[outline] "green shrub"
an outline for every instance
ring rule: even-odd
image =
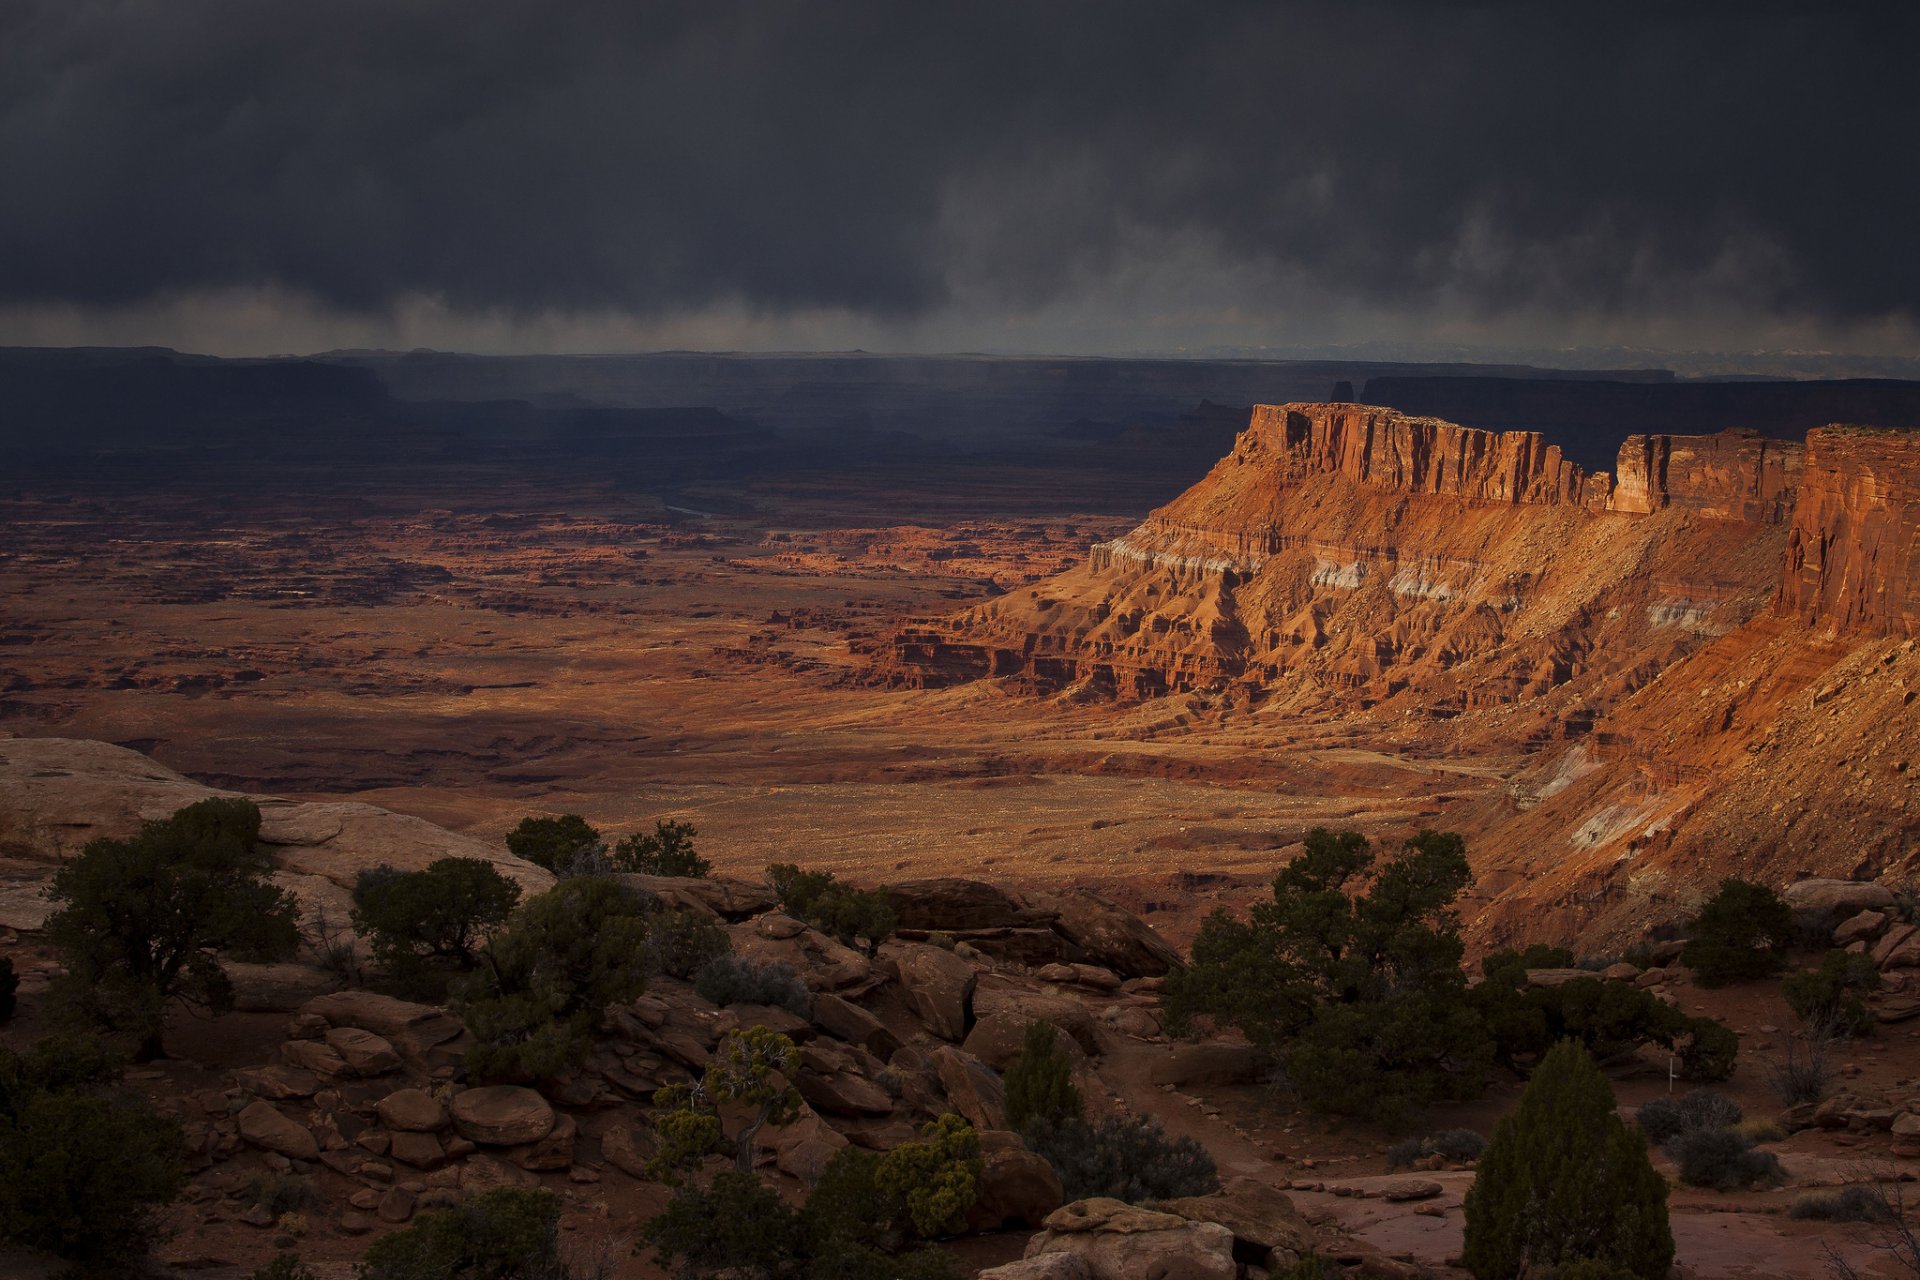
[[[1810,1192],[1798,1196],[1789,1208],[1789,1217],[1793,1219],[1884,1224],[1894,1222],[1898,1216],[1886,1193],[1876,1187],[1864,1184],[1852,1184],[1836,1192]]]
[[[654,833],[628,835],[614,845],[610,857],[615,868],[624,872],[675,877],[705,878],[711,871],[711,863],[696,854],[693,844],[695,828],[688,824],[672,821],[657,822]]]
[[[526,1081],[550,1078],[583,1061],[595,1022],[607,1005],[635,998],[644,990],[648,969],[648,924],[638,900],[616,883],[599,877],[566,880],[521,906],[483,950],[481,964],[457,990],[454,1008],[474,1036],[465,1058],[466,1073],[475,1081]]]
[[[1021,1132],[1035,1118],[1056,1126],[1082,1117],[1083,1100],[1072,1078],[1072,1060],[1060,1042],[1063,1034],[1050,1022],[1034,1019],[1025,1024],[1022,1053],[1004,1076],[1008,1128]]]
[[[526,817],[504,838],[508,849],[516,856],[556,873],[583,851],[601,843],[600,833],[579,815],[570,813],[554,817]]]
[[[1878,1019],[1862,997],[1880,987],[1879,970],[1869,955],[1830,951],[1824,956],[1819,969],[1790,974],[1782,981],[1782,992],[1790,1007],[1805,1022],[1821,1026],[1844,1035],[1860,1035],[1872,1029]]]
[[[707,1156],[731,1150],[740,1173],[752,1172],[753,1139],[764,1124],[788,1124],[798,1115],[801,1099],[790,1083],[799,1062],[792,1040],[761,1025],[731,1030],[710,1057],[698,1087],[675,1083],[655,1091],[652,1122],[659,1144],[649,1172],[670,1184],[679,1181],[679,1171],[696,1168]],[[724,1105],[749,1117],[731,1139],[725,1134],[720,1109]]]
[[[419,1214],[410,1226],[381,1237],[369,1245],[358,1268],[359,1280],[568,1280],[572,1274],[559,1249],[559,1199],[544,1189],[498,1188],[474,1196],[450,1208]]]
[[[243,1197],[250,1203],[266,1209],[277,1219],[283,1214],[307,1208],[315,1199],[312,1184],[307,1178],[294,1173],[263,1170],[249,1177],[242,1190]]]
[[[1220,1189],[1216,1165],[1205,1147],[1190,1137],[1169,1139],[1158,1122],[1150,1118],[1107,1115],[1094,1124],[1078,1118],[1058,1125],[1031,1119],[1023,1135],[1028,1147],[1048,1160],[1060,1178],[1067,1201],[1106,1196],[1134,1204],[1208,1194]]]
[[[880,1194],[901,1207],[915,1234],[926,1239],[962,1231],[966,1215],[976,1202],[983,1165],[979,1136],[968,1122],[950,1111],[922,1127],[920,1139],[897,1145],[882,1157],[875,1174],[875,1185]]]
[[[1199,1017],[1239,1028],[1257,1047],[1284,1060],[1288,1079],[1307,1104],[1319,1110],[1392,1119],[1438,1099],[1473,1097],[1483,1088],[1491,1057],[1491,1038],[1469,994],[1461,965],[1464,949],[1452,905],[1471,880],[1463,843],[1457,835],[1424,830],[1406,843],[1394,859],[1380,866],[1364,836],[1317,828],[1307,835],[1304,852],[1274,878],[1271,901],[1258,903],[1245,923],[1219,912],[1204,922],[1187,967],[1168,976],[1161,999],[1165,1023],[1175,1034],[1187,1034]]]
[[[506,920],[520,900],[521,888],[484,859],[448,858],[437,860],[421,871],[404,872],[385,866],[361,873],[356,884],[351,922],[355,931],[370,940],[375,960],[393,976],[416,981],[426,967],[436,961],[464,971],[476,966],[478,950],[493,930]]]
[[[750,1004],[778,1007],[802,1017],[808,1016],[811,999],[809,991],[790,965],[783,962],[766,962],[724,953],[711,959],[701,967],[695,979],[695,989],[705,998],[717,1005]]]
[[[1689,1185],[1724,1191],[1743,1189],[1759,1183],[1784,1180],[1784,1174],[1777,1156],[1755,1147],[1751,1138],[1733,1128],[1686,1130],[1671,1139],[1663,1146],[1677,1163],[1681,1180]]]
[[[316,1274],[306,1265],[297,1253],[288,1252],[277,1255],[272,1261],[253,1272],[249,1280],[319,1280]]]
[[[1653,1145],[1664,1146],[1677,1137],[1690,1132],[1729,1128],[1741,1122],[1743,1110],[1729,1098],[1710,1090],[1698,1089],[1678,1098],[1666,1097],[1652,1099],[1638,1108],[1635,1122]]]
[[[297,908],[291,895],[270,882],[271,860],[258,844],[260,813],[252,802],[240,799],[210,799],[185,807],[166,819],[147,822],[133,838],[93,840],[56,872],[48,897],[60,905],[43,926],[67,970],[55,983],[54,999],[68,1017],[110,1033],[132,1035],[140,1061],[162,1054],[161,1026],[167,1004],[177,999],[216,1013],[232,1008],[233,991],[220,960],[266,961],[290,958],[298,948]]]
[[[868,956],[876,955],[880,944],[892,935],[897,918],[884,885],[874,891],[861,890],[839,881],[829,872],[803,871],[793,864],[773,864],[767,868],[767,878],[786,912],[851,946],[864,942]]]
[[[650,971],[688,980],[716,960],[731,953],[731,941],[725,928],[713,917],[690,909],[667,908],[651,911],[646,918],[647,938],[646,953]]]
[[[1644,1140],[1615,1116],[1612,1090],[1584,1049],[1569,1040],[1551,1050],[1536,1069],[1515,1113],[1500,1120],[1466,1199],[1464,1262],[1476,1280],[1507,1280],[1588,1259],[1619,1267],[1636,1276],[1666,1276],[1675,1251],[1667,1217],[1666,1184],[1648,1160]]]
[[[0,1047],[0,1239],[49,1253],[70,1262],[79,1275],[124,1276],[159,1234],[157,1208],[173,1200],[185,1184],[185,1151],[178,1125],[139,1097],[117,1090],[118,1062],[94,1041],[46,1038],[22,1053]]]
[[[1576,967],[1572,950],[1535,943],[1521,951],[1506,949],[1490,953],[1481,960],[1482,975],[1489,979],[1514,986],[1525,985],[1527,971],[1533,969],[1563,969]]]
[[[1731,877],[1723,883],[1691,925],[1682,959],[1702,986],[1715,987],[1739,981],[1769,976],[1781,970],[1793,938],[1792,909],[1769,887]]]
[[[1493,1040],[1496,1061],[1521,1070],[1563,1039],[1574,1039],[1599,1060],[1621,1055],[1651,1042],[1673,1050],[1681,1060],[1683,1078],[1691,1080],[1719,1080],[1730,1074],[1738,1048],[1738,1036],[1708,1017],[1693,1018],[1648,991],[1627,984],[1582,977],[1550,987],[1525,987],[1523,969],[1507,964],[1496,966],[1472,995]]]
[[[663,1211],[641,1226],[640,1244],[652,1250],[660,1267],[685,1280],[724,1274],[773,1280],[799,1280],[807,1274],[804,1260],[810,1251],[800,1215],[750,1173],[735,1170],[717,1174],[705,1188],[689,1183],[676,1188]]]

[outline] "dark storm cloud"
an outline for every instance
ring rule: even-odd
[[[656,315],[725,302],[914,317],[967,299],[1012,310],[1049,305],[1187,245],[1226,272],[1290,279],[1366,305],[1608,312],[1709,293],[1730,305],[1841,319],[1911,314],[1920,303],[1920,253],[1912,249],[1920,117],[1911,80],[1920,28],[1909,7],[1757,4],[1330,3],[1326,4],[650,3],[345,0],[0,0],[0,303],[114,306],[172,293],[267,284],[369,312],[410,294],[440,297],[452,308],[582,309]]]

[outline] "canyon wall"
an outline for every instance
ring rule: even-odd
[[[1813,431],[1804,446],[1747,432],[1628,438],[1612,472],[1585,473],[1534,432],[1488,432],[1357,405],[1262,406],[1212,473],[1122,537],[1096,547],[1082,566],[962,613],[903,629],[879,667],[885,680],[926,686],[991,677],[1012,693],[1130,698],[1183,694],[1187,721],[1231,715],[1246,740],[1472,757],[1510,780],[1499,795],[1444,819],[1469,834],[1480,885],[1470,914],[1479,944],[1547,936],[1603,947],[1688,915],[1725,874],[1783,883],[1796,874],[1920,873],[1920,612],[1920,434],[1835,427]]]

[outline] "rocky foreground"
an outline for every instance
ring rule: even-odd
[[[1385,1134],[1327,1128],[1257,1081],[1256,1055],[1236,1040],[1169,1041],[1158,1022],[1156,989],[1181,955],[1138,917],[1089,892],[1029,892],[948,877],[892,885],[900,929],[872,958],[782,913],[766,885],[742,879],[635,878],[663,900],[723,922],[736,954],[791,965],[811,992],[808,1011],[712,1003],[671,977],[607,1012],[583,1069],[542,1088],[460,1085],[467,1030],[445,1009],[343,984],[340,965],[321,965],[316,932],[366,865],[422,866],[439,856],[482,856],[537,890],[547,874],[487,845],[369,806],[260,801],[282,882],[301,891],[312,954],[299,964],[236,970],[243,1010],[211,1024],[176,1023],[175,1058],[131,1077],[185,1122],[196,1172],[165,1255],[179,1270],[238,1277],[292,1243],[327,1277],[345,1277],[368,1239],[467,1193],[503,1185],[543,1185],[562,1194],[569,1238],[610,1247],[624,1276],[659,1274],[628,1253],[634,1228],[666,1199],[647,1169],[654,1142],[645,1118],[655,1089],[696,1077],[729,1030],[764,1025],[799,1044],[802,1114],[756,1138],[762,1173],[797,1191],[848,1143],[882,1151],[910,1138],[927,1119],[954,1110],[982,1132],[986,1170],[960,1256],[995,1280],[1118,1280],[1153,1275],[1255,1280],[1312,1251],[1368,1276],[1457,1274],[1462,1199],[1473,1172],[1435,1155],[1402,1174],[1385,1171]],[[1675,1191],[1674,1228],[1688,1277],[1816,1274],[1827,1243],[1870,1261],[1858,1228],[1787,1221],[1782,1212],[1795,1192],[1874,1176],[1911,1180],[1920,1172],[1920,1076],[1914,1075],[1911,1020],[1920,1013],[1920,930],[1899,920],[1886,885],[1808,879],[1787,892],[1798,913],[1836,922],[1835,943],[1873,957],[1886,985],[1873,1001],[1882,1027],[1841,1070],[1846,1086],[1823,1103],[1780,1114],[1788,1186],[1752,1195]],[[22,967],[28,1012],[8,1033],[26,1036],[50,963],[36,939],[39,887],[63,854],[211,793],[134,753],[96,743],[0,739],[0,845],[8,887],[0,949]],[[1055,1171],[1008,1130],[1002,1079],[1034,1017],[1061,1028],[1092,1111],[1143,1114],[1205,1144],[1220,1167],[1221,1192],[1148,1206],[1065,1198]],[[1601,976],[1650,988],[1693,1012],[1714,1011],[1747,1036],[1733,1090],[1751,1115],[1772,1115],[1760,1063],[1790,1019],[1774,990],[1735,996],[1697,991],[1666,945],[1650,969],[1620,964]],[[1489,1131],[1510,1095],[1433,1121]],[[1629,1107],[1662,1091],[1651,1061],[1617,1086]],[[1536,970],[1528,980],[1548,985],[1588,971]],[[273,1188],[299,1185],[303,1198],[281,1205]]]

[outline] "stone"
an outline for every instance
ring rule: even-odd
[[[951,1046],[941,1046],[927,1056],[954,1110],[979,1131],[1007,1129],[1004,1087],[996,1074],[973,1056]]]
[[[1030,917],[1010,895],[989,883],[955,877],[940,877],[906,881],[889,885],[886,890],[895,914],[898,928],[952,933],[969,930],[1011,927],[1025,922]]]
[[[1057,893],[1037,892],[1025,895],[1029,905],[1056,913],[1053,928],[1085,952],[1088,958],[1125,978],[1158,977],[1185,966],[1180,953],[1137,916],[1109,900],[1086,890],[1075,889]]]
[[[242,1223],[253,1226],[263,1228],[273,1226],[277,1219],[272,1211],[262,1204],[253,1204],[238,1217]]]
[[[1782,893],[1782,898],[1797,915],[1827,914],[1832,916],[1851,915],[1870,910],[1881,911],[1893,905],[1896,899],[1890,888],[1872,881],[1857,881],[1823,878],[1807,878],[1788,885]]]
[[[768,885],[716,876],[699,878],[658,876],[624,873],[614,877],[617,881],[651,895],[667,906],[692,910],[732,921],[746,920],[778,908],[778,898]]]
[[[518,1149],[513,1154],[514,1162],[524,1169],[539,1171],[555,1171],[567,1169],[573,1164],[577,1123],[570,1115],[558,1114],[548,1134],[529,1146]]]
[[[975,1280],[1096,1280],[1087,1260],[1076,1253],[1054,1252],[1035,1257],[1022,1259],[978,1272]]]
[[[459,1189],[469,1194],[479,1194],[502,1187],[534,1187],[540,1185],[538,1176],[505,1162],[483,1154],[475,1154],[460,1166]]]
[[[813,997],[811,1016],[815,1025],[828,1034],[848,1043],[864,1047],[884,1060],[900,1047],[900,1039],[868,1011],[839,996],[822,991]]]
[[[500,1085],[465,1090],[453,1096],[450,1109],[453,1125],[460,1135],[479,1144],[495,1146],[516,1146],[537,1142],[548,1135],[555,1125],[555,1113],[543,1097],[534,1090],[518,1086]]]
[[[1904,925],[1889,930],[1873,950],[1872,955],[1875,964],[1882,970],[1913,967],[1920,967],[1920,927]]]
[[[343,1234],[351,1236],[363,1235],[372,1230],[375,1222],[363,1213],[356,1211],[347,1211],[336,1220],[336,1228]]]
[[[1595,974],[1579,968],[1542,968],[1526,970],[1526,978],[1529,986],[1537,988],[1554,988],[1573,981],[1595,978]]]
[[[793,1083],[803,1099],[816,1110],[842,1115],[888,1115],[894,1108],[893,1099],[876,1084],[858,1075],[847,1072],[822,1073],[804,1069],[797,1073]]]
[[[1889,1129],[1892,1135],[1899,1138],[1920,1137],[1920,1113],[1904,1112],[1892,1120]]]
[[[1662,984],[1668,980],[1668,971],[1662,967],[1651,967],[1640,974],[1635,980],[1635,985],[1641,988],[1651,988]]]
[[[421,1053],[434,1046],[453,1040],[463,1034],[464,1026],[444,1008],[406,1001],[374,992],[353,990],[330,993],[311,1000],[301,1007],[301,1014],[314,1014],[324,1019],[330,1027],[349,1027],[372,1032],[396,1046],[405,1046],[410,1052]]]
[[[330,1076],[338,1076],[346,1073],[346,1063],[340,1054],[319,1039],[302,1039],[289,1041],[281,1046],[281,1055],[289,1065],[314,1073]]]
[[[386,1222],[396,1224],[404,1223],[411,1218],[415,1207],[415,1194],[401,1187],[396,1186],[388,1189],[379,1201],[376,1211],[379,1218]]]
[[[1159,1210],[1192,1220],[1217,1223],[1233,1233],[1237,1251],[1247,1255],[1268,1255],[1268,1266],[1290,1254],[1312,1253],[1317,1247],[1316,1233],[1283,1191],[1250,1177],[1242,1176],[1229,1179],[1220,1191],[1211,1195],[1176,1199],[1155,1205]]]
[[[961,1047],[997,1071],[1004,1072],[1018,1059],[1023,1051],[1028,1017],[1003,1011],[978,1019]],[[1062,1032],[1055,1036],[1071,1059],[1083,1060],[1087,1054],[1073,1035]]]
[[[1154,1039],[1160,1037],[1163,1030],[1158,1018],[1151,1009],[1133,1005],[1114,1005],[1102,1011],[1100,1020],[1120,1034],[1139,1039]]]
[[[283,1064],[270,1064],[263,1067],[235,1072],[235,1078],[242,1088],[261,1098],[283,1100],[310,1098],[321,1088],[321,1081],[312,1072]]]
[[[284,1115],[271,1103],[263,1100],[254,1102],[240,1111],[236,1118],[239,1135],[250,1145],[294,1159],[316,1160],[320,1153],[317,1141],[307,1128]]]
[[[431,1132],[407,1131],[395,1131],[390,1137],[386,1154],[393,1160],[419,1169],[432,1169],[445,1162],[446,1153],[438,1137]]]
[[[1833,932],[1833,945],[1843,948],[1855,943],[1871,943],[1884,933],[1890,922],[1890,916],[1884,911],[1870,909],[1862,911],[1843,922]]]
[[[774,940],[785,940],[798,937],[807,930],[806,923],[787,915],[776,912],[759,917],[754,923],[755,932],[762,937]]]
[[[1046,1159],[1026,1149],[1016,1134],[992,1135],[1005,1140],[989,1144],[990,1134],[982,1134],[982,1170],[977,1182],[978,1194],[975,1204],[968,1214],[969,1227],[976,1231],[997,1231],[1012,1226],[1038,1228],[1048,1216],[1064,1202],[1060,1178]]]
[[[1112,1199],[1091,1199],[1070,1203],[1046,1217],[1043,1231],[1030,1240],[1024,1253],[1028,1260],[1059,1252],[1074,1253],[1085,1261],[1094,1280],[1140,1280],[1145,1277],[1185,1280],[1235,1280],[1239,1272],[1233,1254],[1233,1233],[1224,1226],[1128,1205]]]
[[[1385,1184],[1378,1188],[1380,1198],[1389,1202],[1409,1202],[1430,1199],[1443,1194],[1443,1188],[1438,1182],[1412,1179],[1405,1179]]]
[[[1601,971],[1599,976],[1608,981],[1631,982],[1637,982],[1642,972],[1638,967],[1630,963],[1619,962],[1609,965]]]
[[[900,948],[897,960],[898,979],[906,1002],[928,1031],[943,1039],[958,1042],[965,1038],[972,1020],[971,1001],[977,977],[976,969],[965,960],[937,947],[921,944],[908,944]]]
[[[655,1150],[652,1133],[644,1133],[624,1122],[614,1122],[601,1136],[601,1152],[603,1160],[635,1179],[648,1179],[647,1166]]]
[[[1242,1043],[1216,1040],[1173,1044],[1163,1053],[1150,1058],[1148,1079],[1151,1084],[1184,1087],[1196,1085],[1224,1085],[1247,1082],[1256,1078],[1260,1069],[1259,1055],[1253,1047]]]
[[[828,1161],[840,1150],[848,1145],[847,1138],[827,1124],[818,1115],[803,1115],[796,1123],[763,1132],[770,1140],[777,1168],[809,1186],[818,1180]]]
[[[352,1074],[362,1077],[372,1077],[396,1070],[401,1066],[401,1059],[390,1042],[378,1034],[357,1027],[339,1026],[330,1028],[325,1034],[325,1043],[341,1057]]]
[[[421,1132],[437,1132],[447,1127],[449,1120],[446,1107],[435,1096],[416,1088],[406,1088],[388,1094],[377,1103],[376,1112],[382,1125],[391,1130]]]

